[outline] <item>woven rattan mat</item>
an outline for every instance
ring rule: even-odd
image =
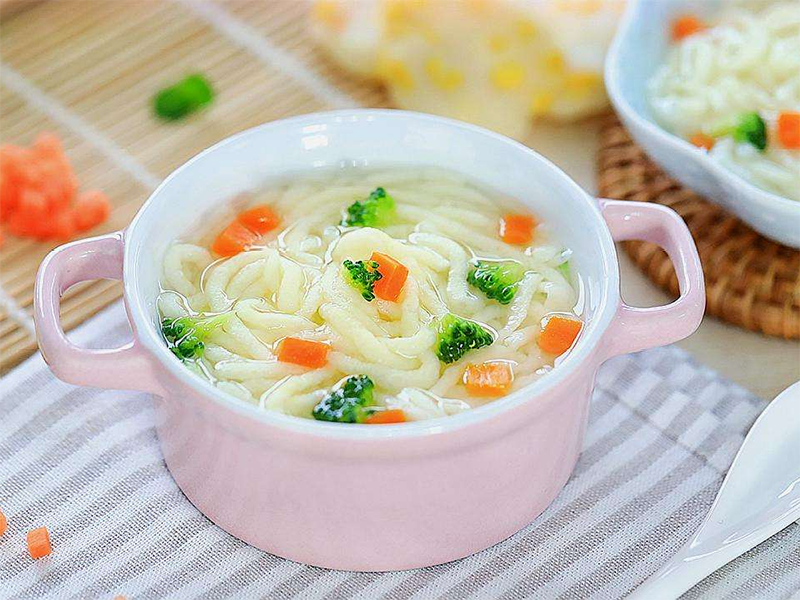
[[[652,202],[667,206],[678,212],[688,224],[699,250],[704,270],[707,289],[707,313],[748,329],[790,339],[800,338],[800,252],[773,242],[759,235],[738,219],[674,181],[649,160],[642,149],[634,142],[616,117],[612,116],[602,125],[598,164],[598,183],[600,195],[604,197]],[[637,265],[657,284],[674,295],[678,293],[677,279],[666,254],[654,245],[642,242],[626,242],[624,246]]]
[[[263,122],[312,111],[359,106],[386,106],[384,93],[378,88],[340,73],[318,53],[305,31],[305,3],[298,0],[264,0],[205,2],[166,2],[146,0],[52,0],[45,2],[16,2],[0,15],[0,136],[3,142],[29,144],[39,131],[50,130],[61,135],[84,188],[100,188],[108,193],[114,206],[110,221],[89,234],[94,235],[124,227],[160,180],[200,150],[234,133]],[[45,244],[8,237],[0,252],[0,371],[11,367],[36,349],[31,314],[34,279],[39,262],[56,243]],[[211,108],[180,123],[166,124],[152,117],[149,100],[154,92],[193,71],[206,74],[219,94]],[[76,286],[63,298],[62,317],[65,327],[70,329],[121,295],[121,286],[116,282],[101,281]]]

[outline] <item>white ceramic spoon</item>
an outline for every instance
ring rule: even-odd
[[[778,532],[800,518],[800,381],[786,389],[768,405],[750,429],[725,478],[711,509],[696,533],[669,562],[631,594],[628,598],[640,600],[673,600],[713,572]]]

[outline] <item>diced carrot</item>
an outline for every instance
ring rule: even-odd
[[[246,227],[257,234],[262,235],[276,228],[279,224],[280,220],[276,213],[267,205],[260,205],[245,211],[238,215],[237,220]]]
[[[49,217],[46,199],[39,191],[25,187],[20,194],[16,209],[11,214],[7,222],[9,232],[18,236],[40,238],[43,234],[45,225]]]
[[[41,133],[30,148],[8,145],[0,145],[0,222],[7,223],[7,231],[15,235],[43,240],[65,240],[73,236],[78,228],[84,229],[94,226],[107,219],[110,209],[108,199],[99,192],[90,192],[76,200],[78,182],[59,138],[55,134]]]
[[[547,319],[538,339],[538,346],[545,352],[556,355],[562,354],[570,348],[580,332],[583,326],[582,322],[577,319],[564,317],[557,315],[553,315]]]
[[[401,294],[409,273],[408,269],[404,265],[387,255],[377,252],[373,252],[370,260],[378,263],[378,272],[383,276],[374,284],[374,292],[377,297],[389,301],[396,302]]]
[[[75,228],[79,231],[84,231],[96,226],[106,221],[110,215],[111,209],[111,205],[107,195],[98,190],[90,190],[79,195],[72,208],[72,212]]]
[[[233,221],[218,235],[212,246],[212,251],[218,255],[226,257],[235,255],[246,250],[253,245],[259,240],[259,235],[250,230],[238,221]]]
[[[704,30],[707,28],[706,24],[696,16],[691,14],[684,14],[673,20],[671,28],[671,37],[673,41],[679,41],[687,37]]]
[[[499,233],[504,242],[515,245],[521,245],[530,243],[533,238],[533,230],[537,224],[535,219],[531,215],[517,214],[507,214],[500,221]]]
[[[41,156],[51,158],[58,158],[64,155],[63,145],[57,135],[47,131],[39,133],[33,144],[34,151]]]
[[[513,371],[511,366],[508,362],[493,361],[477,364],[468,364],[464,374],[464,382],[470,395],[481,397],[493,397],[505,395],[509,391],[513,381]]]
[[[374,413],[363,422],[366,424],[389,424],[406,422],[406,417],[404,411],[401,409],[392,409],[388,410],[383,410]]]
[[[702,148],[708,151],[712,149],[715,143],[715,139],[712,137],[703,133],[696,133],[689,138],[690,143],[699,148]]]
[[[800,149],[800,112],[785,111],[779,114],[777,125],[777,129],[778,137],[783,147],[790,149]]]
[[[277,356],[279,361],[294,364],[311,368],[321,368],[327,364],[327,357],[330,347],[327,343],[291,337],[286,337],[281,340],[278,346]]]
[[[6,530],[7,528],[7,520],[5,516],[1,510],[0,512],[0,536],[2,536]]]
[[[50,554],[52,550],[48,531],[46,527],[41,527],[30,531],[27,533],[27,544],[30,556],[35,559],[38,559],[46,556]]]
[[[74,235],[76,230],[74,222],[74,218],[71,210],[61,210],[49,213],[49,217],[39,220],[31,226],[31,235],[40,240],[53,240],[66,241]]]
[[[25,182],[20,166],[25,159],[27,149],[12,145],[2,145],[0,149],[0,221],[5,222],[16,209],[20,194]]]

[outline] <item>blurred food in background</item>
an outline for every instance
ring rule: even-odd
[[[800,1],[731,5],[706,20],[690,14],[682,15],[671,24],[672,45],[663,62],[648,81],[648,100],[654,116],[663,127],[708,152],[715,160],[756,186],[794,200],[800,200]]]
[[[447,1],[419,0],[314,0],[310,17],[315,38],[339,65],[356,74],[383,81],[397,107],[448,116],[481,125],[519,139],[525,135],[533,118],[573,120],[602,111],[608,105],[602,79],[604,58],[624,5],[624,0],[478,0]]]

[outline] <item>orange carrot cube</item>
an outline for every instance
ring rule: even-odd
[[[501,219],[499,229],[499,235],[504,242],[514,245],[522,245],[529,244],[533,238],[533,231],[537,224],[535,219],[531,215],[517,214],[507,214]]]
[[[389,424],[406,422],[406,417],[404,411],[401,409],[392,409],[379,411],[374,413],[363,422],[366,424]]]
[[[290,363],[311,368],[321,368],[327,364],[327,356],[330,349],[330,345],[320,342],[292,337],[286,337],[281,340],[278,346],[277,353],[278,361],[283,362]]]
[[[276,213],[267,205],[260,205],[245,211],[238,215],[237,220],[246,227],[257,234],[262,235],[276,228],[279,224],[280,220]]]
[[[383,276],[374,284],[374,292],[377,297],[389,301],[397,302],[407,279],[409,272],[407,268],[390,256],[377,252],[373,252],[370,260],[378,263],[378,272]]]
[[[257,243],[260,236],[246,227],[238,221],[233,221],[218,235],[211,248],[214,253],[220,256],[227,257],[236,255],[248,249]]]
[[[560,355],[567,351],[572,345],[583,327],[583,323],[579,320],[574,318],[568,318],[558,315],[554,315],[546,319],[543,329],[538,339],[538,345],[544,352],[555,355]]]
[[[38,559],[46,556],[50,554],[52,550],[48,531],[46,527],[42,527],[29,531],[27,535],[27,544],[30,556],[34,559]]]
[[[477,364],[468,364],[464,374],[464,382],[470,395],[478,397],[495,397],[507,394],[513,382],[513,372],[512,367],[508,362],[493,361]]]
[[[685,15],[681,15],[672,22],[671,31],[671,37],[673,41],[679,41],[706,29],[707,28],[706,24],[695,15],[687,14]]]

